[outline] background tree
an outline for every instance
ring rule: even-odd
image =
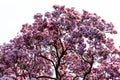
[[[119,80],[120,78],[120,51],[115,48],[113,39],[110,38],[105,35],[108,34],[115,34],[118,32],[114,30],[114,25],[111,23],[107,23],[102,19],[94,13],[94,14],[88,12],[84,10],[82,14],[81,14],[73,8],[66,8],[63,6],[53,5],[54,11],[50,12],[46,12],[45,15],[38,13],[33,16],[35,20],[33,24],[24,24],[21,30],[20,31],[20,35],[17,36],[7,44],[3,44],[0,48],[0,75],[2,80],[4,76],[6,76],[15,80],[35,79],[44,80],[82,80],[104,80],[104,79],[108,80],[110,79],[115,80]]]

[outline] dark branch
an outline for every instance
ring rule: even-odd
[[[46,57],[42,55],[39,56],[51,62],[53,64],[54,68],[55,66],[54,62],[50,59],[49,59]]]
[[[56,52],[57,58],[59,58],[58,50],[55,42],[54,45]]]
[[[59,39],[62,49],[62,51],[64,51],[64,47],[62,43],[61,39]]]
[[[63,44],[62,45],[61,39],[59,39],[61,47],[62,47],[62,51],[59,56],[58,51],[56,44],[54,44],[55,50],[56,48],[57,59],[58,59],[56,63],[55,69],[56,77],[57,79],[61,79],[61,76],[58,70],[60,65],[61,59],[65,54],[67,50],[67,47],[65,50]]]
[[[39,76],[37,77],[32,77],[37,79],[41,78],[45,78],[52,79],[56,80],[57,79],[49,76]]]
[[[86,80],[87,75],[90,74],[93,66],[94,60],[94,55],[92,55],[92,59],[90,63],[89,61],[90,66],[89,70],[87,72],[86,71],[84,75],[83,80]]]
[[[66,54],[67,48],[61,53],[60,59]]]

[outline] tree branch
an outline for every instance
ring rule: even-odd
[[[61,39],[59,39],[62,49],[62,53],[64,51],[64,47],[62,43]]]
[[[61,76],[58,70],[60,65],[61,59],[63,57],[67,50],[67,47],[64,51],[64,47],[61,41],[61,39],[59,39],[61,47],[62,47],[62,51],[59,55],[58,52],[58,50],[56,44],[54,44],[55,50],[56,48],[57,59],[56,66],[55,67],[56,79],[61,79]]]
[[[56,51],[57,58],[59,58],[58,50],[56,44],[54,42],[54,46]]]
[[[83,80],[86,80],[87,75],[90,74],[93,66],[94,60],[94,55],[92,55],[92,59],[90,63],[89,61],[90,66],[89,70],[84,74]]]
[[[39,76],[37,77],[32,77],[37,79],[41,78],[45,78],[52,79],[56,80],[57,79],[49,76]]]
[[[46,57],[42,55],[39,56],[51,62],[53,64],[54,68],[55,66],[54,62],[50,59],[49,59]]]

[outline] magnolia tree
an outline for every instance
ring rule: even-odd
[[[2,80],[3,80],[7,77],[12,80],[30,80],[34,79],[39,80],[120,80],[120,52],[114,45],[114,40],[105,35],[107,34],[111,35],[113,34],[117,34],[117,30],[114,30],[114,25],[111,23],[107,23],[102,19],[94,13],[94,14],[88,12],[84,10],[82,14],[81,14],[73,8],[66,8],[63,6],[61,6],[53,5],[54,11],[51,12],[47,12],[43,15],[39,13],[33,16],[35,20],[33,24],[24,24],[21,30],[20,29],[20,34],[17,36],[7,44],[3,44],[0,48],[0,76]]]

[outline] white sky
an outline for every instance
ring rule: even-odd
[[[82,10],[83,9],[88,11],[92,13],[96,13],[108,22],[113,22],[113,25],[114,23],[116,29],[120,32],[120,14],[120,0],[0,0],[0,44],[7,42],[11,39],[15,37],[21,28],[21,25],[25,23],[30,23],[30,25],[33,21],[33,15],[39,12],[41,12],[43,13],[47,11],[51,11],[54,4],[65,5],[67,7],[74,7],[81,12]],[[120,34],[116,35],[116,36],[114,35],[113,37],[115,40],[116,45],[120,44],[119,40],[120,38]]]

